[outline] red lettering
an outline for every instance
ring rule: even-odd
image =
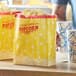
[[[3,28],[12,29],[14,26],[14,22],[10,22],[8,23],[3,23],[2,26]]]
[[[36,26],[23,26],[19,28],[20,32],[25,33],[29,33],[37,30],[38,28],[38,26],[34,25]]]

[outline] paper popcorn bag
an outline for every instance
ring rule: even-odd
[[[57,50],[58,54],[57,56],[60,60],[59,59],[60,62],[65,61],[69,61],[69,60],[68,56],[69,58],[68,54],[68,42],[67,44],[68,41],[67,34],[68,36],[67,31],[73,28],[72,25],[72,21],[57,21],[57,31],[60,37],[60,44],[59,42],[60,45],[58,51]],[[60,55],[60,56],[59,57],[59,55]]]
[[[67,52],[67,31],[71,29],[72,29],[72,21],[58,21],[57,24],[58,29],[57,27],[58,30],[57,30],[60,36],[61,41],[60,46],[60,50],[63,52]]]
[[[55,61],[56,57],[55,59],[56,53],[55,55],[56,51],[56,16],[52,15],[48,15],[36,16],[32,16],[26,17],[23,15],[18,15],[16,18],[15,29],[14,44],[14,63],[16,64],[31,65],[45,66],[49,66],[55,64]]]
[[[69,57],[71,62],[76,62],[76,30],[74,29],[70,30],[68,30],[68,45]]]
[[[13,50],[13,41],[14,27],[14,23],[15,19],[14,15],[9,12],[0,12],[0,60],[7,59],[9,59],[13,57],[13,52],[12,54]]]

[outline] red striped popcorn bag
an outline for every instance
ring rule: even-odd
[[[54,15],[47,15],[33,16],[29,16],[27,17],[23,15],[18,15],[16,18],[15,29],[14,44],[14,64],[32,65],[43,66],[49,66],[54,65],[56,60],[55,61],[56,57],[56,16]]]

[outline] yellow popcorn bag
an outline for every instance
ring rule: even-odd
[[[13,43],[14,29],[15,18],[15,14],[20,13],[18,12],[0,12],[0,60],[9,59],[13,58]]]
[[[55,64],[56,48],[56,16],[52,15],[48,15],[36,16],[32,16],[26,17],[23,15],[18,15],[16,18],[15,32],[14,43],[14,64],[17,64],[30,65],[46,66],[54,65]]]

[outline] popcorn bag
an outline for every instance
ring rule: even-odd
[[[0,60],[7,59],[9,59],[13,57],[13,41],[14,27],[14,23],[15,19],[14,15],[9,12],[0,12]]]
[[[68,36],[67,31],[71,29],[72,29],[72,21],[57,21],[57,28],[58,26],[57,31],[59,33],[60,39],[60,43],[58,44],[60,44],[59,48],[61,48],[57,51],[61,53],[61,57],[59,59],[62,61],[68,61],[69,60],[68,57],[69,57],[68,54],[68,45],[67,41],[68,43],[67,39],[68,41],[67,34]]]
[[[58,21],[57,23],[58,29],[59,30],[57,30],[60,35],[61,41],[60,46],[60,50],[63,52],[67,52],[67,31],[71,29],[72,29],[72,21]]]
[[[46,66],[50,66],[55,64],[56,48],[56,16],[52,15],[48,15],[36,16],[32,16],[26,17],[23,15],[18,15],[16,18],[15,32],[14,43],[14,64],[17,64],[30,65]]]
[[[76,30],[74,29],[70,30],[68,30],[68,48],[70,59],[71,62],[76,62]]]

